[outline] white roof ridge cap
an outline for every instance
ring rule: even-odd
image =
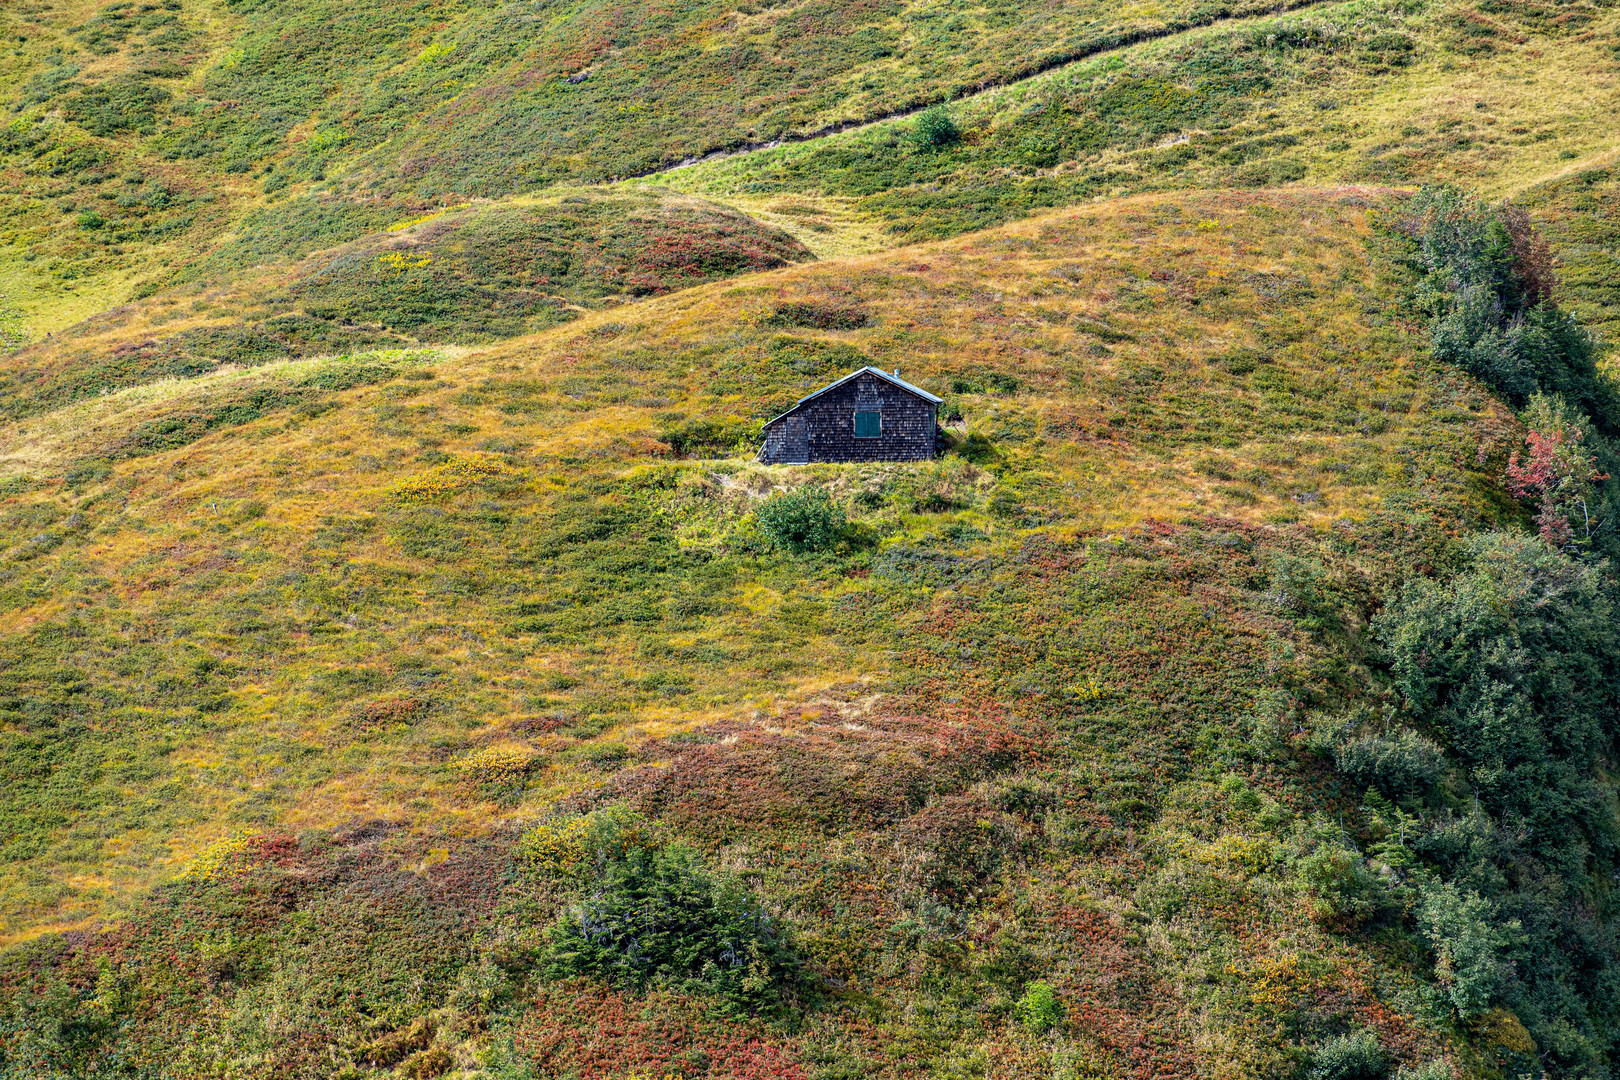
[[[936,405],[943,404],[943,399],[906,381],[898,376],[873,365],[866,365],[800,398],[787,410],[763,423],[761,427],[766,427],[793,412],[807,402],[820,396],[862,374],[871,373]]]

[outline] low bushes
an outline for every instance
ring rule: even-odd
[[[1374,787],[1393,798],[1419,793],[1438,782],[1446,769],[1444,753],[1434,742],[1413,731],[1405,730],[1394,734],[1365,734],[1351,739],[1336,749],[1335,760],[1339,771],[1365,786]]]
[[[1612,448],[1591,430],[1591,423],[1561,398],[1534,393],[1523,416],[1528,429],[1523,453],[1516,448],[1510,455],[1505,478],[1509,493],[1535,506],[1534,519],[1541,537],[1554,545],[1589,547],[1612,521],[1616,510],[1612,493],[1604,494],[1601,486],[1612,477],[1598,468],[1597,455],[1613,458]]]
[[[761,531],[773,544],[797,555],[828,550],[836,544],[848,522],[846,514],[824,490],[800,488],[774,495],[761,504],[755,515]]]
[[[127,130],[151,135],[156,129],[158,110],[170,97],[170,92],[139,75],[125,75],[80,91],[66,98],[63,105],[63,115],[96,136],[110,136]]]
[[[1385,863],[1412,868],[1419,933],[1434,955],[1436,974],[1457,1014],[1467,1021],[1503,1004],[1523,1018],[1538,1046],[1560,1041],[1556,1059],[1574,1069],[1601,1060],[1612,1050],[1620,1006],[1612,939],[1565,899],[1607,890],[1610,870],[1620,854],[1620,831],[1613,816],[1614,786],[1603,771],[1614,740],[1613,717],[1620,713],[1620,635],[1615,631],[1612,586],[1603,571],[1524,534],[1484,534],[1462,543],[1463,567],[1447,580],[1414,579],[1372,624],[1406,713],[1444,741],[1462,781],[1463,800],[1438,790],[1426,797],[1422,824],[1410,818],[1383,841]],[[1409,794],[1435,777],[1440,764],[1427,741],[1410,735],[1352,740],[1340,754],[1348,772]]]
[[[1064,1012],[1061,1002],[1050,984],[1038,981],[1029,984],[1016,1006],[1015,1012],[1019,1020],[1028,1030],[1037,1035],[1044,1034],[1061,1024]]]
[[[1597,366],[1598,345],[1592,335],[1555,302],[1551,250],[1516,206],[1492,207],[1449,186],[1422,189],[1393,221],[1393,231],[1406,241],[1408,263],[1419,273],[1412,302],[1427,317],[1434,356],[1468,371],[1525,412],[1523,418],[1530,429],[1525,449],[1513,454],[1505,479],[1511,493],[1536,504],[1536,520],[1543,537],[1570,550],[1592,547],[1609,554],[1620,553],[1620,531],[1614,527],[1612,508],[1620,503],[1620,443],[1620,393]]]
[[[850,304],[824,303],[807,301],[779,305],[763,325],[778,328],[809,328],[827,330],[855,330],[867,325],[870,317],[863,308]]]
[[[673,455],[679,457],[712,457],[727,456],[735,452],[751,450],[758,445],[762,426],[760,422],[734,417],[698,417],[667,427],[659,431],[659,438],[668,444]]]
[[[1308,1080],[1383,1080],[1389,1073],[1389,1058],[1372,1033],[1364,1031],[1359,1033],[1337,1037],[1327,1041],[1313,1051],[1305,1075]]]
[[[944,106],[935,106],[924,111],[916,118],[911,135],[912,141],[919,147],[926,150],[940,149],[951,145],[959,141],[961,136],[960,130]]]
[[[639,990],[655,985],[683,992],[715,994],[734,1012],[757,1014],[778,1012],[791,997],[798,979],[798,963],[784,929],[739,883],[710,874],[693,851],[674,845],[650,850],[630,849],[607,865],[595,890],[560,916],[549,931],[544,961],[547,974],[555,979],[589,974],[617,986]]]

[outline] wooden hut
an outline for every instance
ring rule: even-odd
[[[766,464],[795,464],[819,462],[906,461],[928,460],[935,456],[938,436],[937,411],[942,399],[901,379],[898,375],[870,366],[858,370],[801,399],[793,408],[765,423],[759,460]]]

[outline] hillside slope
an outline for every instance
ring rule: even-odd
[[[1611,345],[1620,330],[1620,11],[1608,0],[1098,5],[1091,0],[687,2],[212,0],[24,0],[0,11],[0,438],[0,1079],[232,1077],[505,1080],[1266,1077],[1281,1080],[1602,1080],[1620,1064],[1620,620],[1620,403]],[[762,422],[828,381],[871,363],[942,396],[936,461],[765,468],[753,460]]]
[[[896,112],[1039,69],[1055,59],[1233,15],[1230,6],[1159,5],[1136,14],[1086,0],[973,7],[908,2],[766,6],[730,2],[640,6],[536,0],[487,6],[444,0],[378,7],[319,0],[173,0],[152,4],[39,0],[0,11],[0,35],[12,43],[0,90],[16,114],[0,135],[0,209],[8,223],[0,287],[33,318],[41,335],[95,311],[84,291],[147,289],[213,245],[246,211],[297,194],[325,192],[360,222],[379,198],[405,217],[453,198],[531,191],[559,181],[640,173],[721,147]]]
[[[1497,192],[1519,191],[1569,161],[1604,154],[1616,101],[1613,11],[1576,5],[1555,18],[1526,9],[1478,40],[1458,34],[1484,16],[1431,6],[1376,10],[1354,2],[1292,15],[1246,19],[1112,52],[955,106],[937,146],[917,142],[918,118],[699,164],[612,189],[574,187],[449,208],[397,190],[387,198],[277,192],[166,276],[170,284],[147,299],[73,326],[4,364],[9,412],[180,372],[363,347],[490,340],[572,317],[584,306],[807,258],[878,250],[918,238],[946,236],[1104,194],[1314,180],[1431,181],[1465,179]],[[459,221],[453,255],[433,261],[434,236]],[[1578,99],[1561,93],[1576,68],[1591,72]],[[123,225],[75,231],[111,243]],[[71,388],[48,375],[65,367],[74,372]],[[1471,101],[1457,98],[1459,80],[1477,89]],[[1570,271],[1570,288],[1591,277]],[[117,361],[86,359],[99,350]]]
[[[1542,229],[1557,247],[1560,261],[1560,286],[1566,305],[1607,342],[1620,341],[1620,204],[1620,177],[1614,168],[1584,169],[1527,190],[1520,202],[1542,223]]]
[[[778,202],[802,217],[862,223],[896,241],[940,237],[992,225],[1047,207],[1147,190],[1264,186],[1291,183],[1462,183],[1500,196],[1511,195],[1575,162],[1601,163],[1617,151],[1612,119],[1620,105],[1620,15],[1609,7],[1347,3],[1224,25],[1109,53],[958,104],[949,111],[957,132],[940,145],[918,144],[915,120],[897,120],[817,141],[698,164],[657,178],[656,182],[763,210]]]
[[[989,226],[1041,208],[1144,190],[1290,183],[1462,181],[1505,195],[1572,163],[1600,164],[1613,147],[1619,16],[1604,4],[1334,4],[1291,15],[1233,6],[1105,10],[1084,2],[971,9],[913,4],[599,10],[591,5],[422,3],[388,15],[311,0],[181,0],[147,10],[52,0],[1,12],[18,43],[0,87],[16,114],[0,135],[0,297],[22,314],[33,338],[60,331],[117,301],[300,258],[466,200],[532,194],[560,185],[657,171],[653,181],[721,200],[790,232],[817,254],[847,254]],[[940,143],[917,142],[915,116],[836,133],[844,125],[957,98]],[[812,140],[668,172],[676,163],[784,137]]]
[[[689,197],[640,193],[592,194],[458,207],[419,215],[334,248],[293,249],[294,259],[253,265],[267,238],[251,230],[210,256],[197,280],[135,304],[115,307],[78,324],[69,332],[13,352],[0,365],[0,413],[21,417],[123,387],[302,356],[329,355],[358,347],[480,342],[507,337],[577,318],[582,312],[717,279],[813,259],[811,253],[788,235],[722,206]]]
[[[1515,439],[1514,417],[1470,379],[1426,360],[1423,338],[1385,314],[1400,296],[1392,264],[1368,255],[1370,191],[1141,199],[1063,212],[959,241],[700,287],[490,349],[289,362],[111,394],[6,428],[7,849],[28,868],[5,886],[12,935],[119,911],[131,930],[23,950],[9,985],[49,996],[110,969],[134,1011],[79,1047],[38,1050],[69,1072],[180,1051],[170,1036],[214,1017],[219,1041],[186,1044],[198,1071],[263,1059],[275,1075],[321,1075],[333,1052],[360,1070],[388,1030],[408,1054],[473,1054],[489,1022],[536,1068],[596,1075],[668,1067],[643,1027],[580,1043],[567,1026],[625,1023],[615,993],[548,989],[524,960],[574,885],[550,860],[581,841],[557,808],[637,807],[658,828],[739,869],[794,932],[822,1002],[798,1031],[738,1020],[688,1030],[697,998],[653,998],[694,1047],[684,1075],[839,1069],[1195,1073],[1286,1070],[1298,1043],[1369,1025],[1402,1061],[1426,1062],[1462,1035],[1422,1000],[1423,971],[1399,950],[1312,919],[1306,858],[1326,820],[1356,805],[1299,740],[1367,691],[1338,638],[1417,559],[1441,559],[1447,533],[1511,516],[1491,472]],[[937,465],[759,469],[742,460],[668,461],[669,446],[713,447],[834,373],[870,358],[946,395],[973,433]],[[828,487],[855,517],[845,546],[815,558],[772,552],[750,514],[768,491],[807,482]],[[1015,1022],[1019,985],[1039,976],[1077,1013],[1056,1046]],[[376,928],[356,953],[342,930],[311,935],[337,912]],[[806,329],[821,309],[858,314],[861,329]],[[142,891],[188,865],[208,867],[145,899]],[[270,999],[300,1002],[283,1022],[265,1015]],[[152,964],[181,956],[178,984]]]

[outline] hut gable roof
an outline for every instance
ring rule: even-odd
[[[841,378],[803,397],[791,408],[766,422],[766,426],[790,414],[808,402],[864,374],[871,374],[915,395],[936,406],[943,403],[943,399],[928,392],[902,379],[897,375],[872,366],[868,366],[856,370]]]

